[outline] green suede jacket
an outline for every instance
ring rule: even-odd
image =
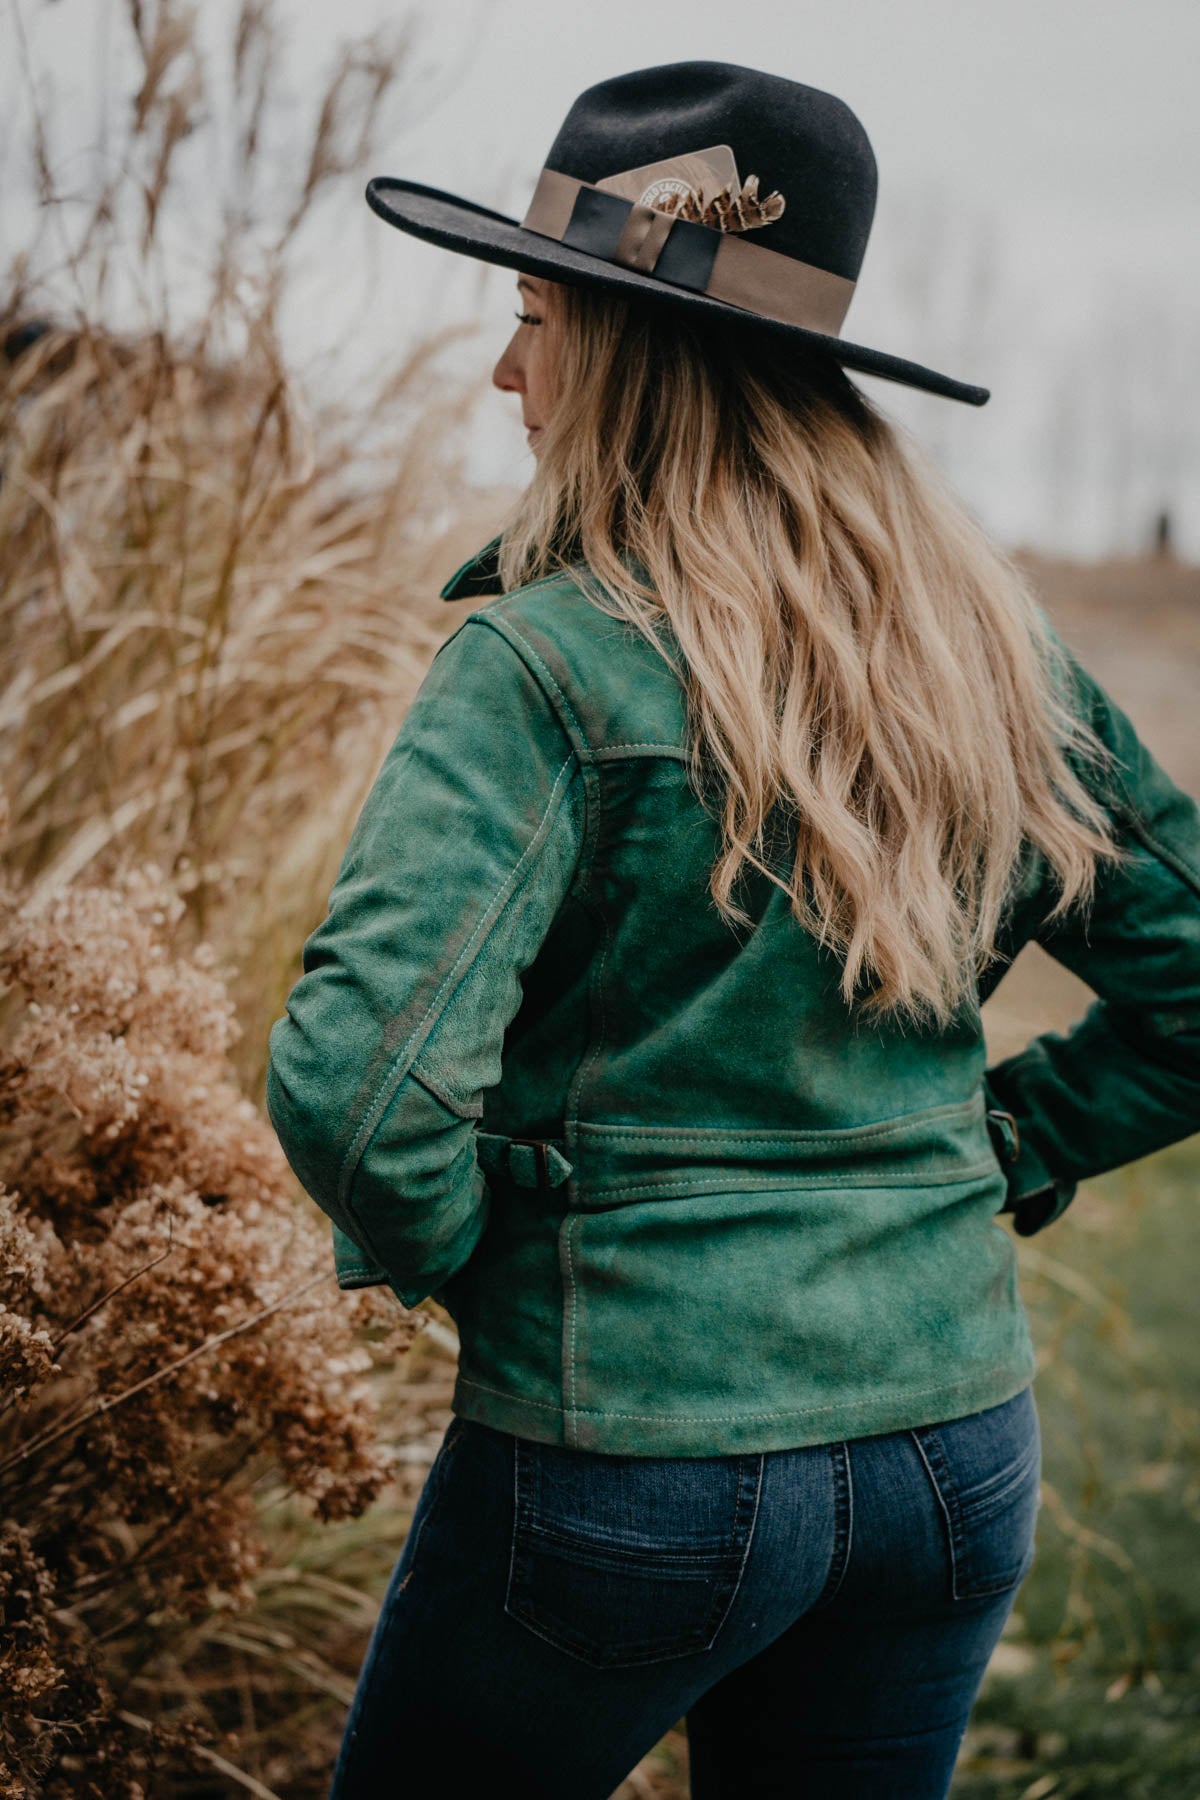
[[[299,1181],[333,1220],[336,1272],[342,1288],[387,1282],[406,1308],[432,1294],[456,1319],[461,1345],[455,1412],[526,1437],[609,1453],[703,1455],[798,1446],[937,1422],[1002,1402],[1030,1381],[1036,1364],[1004,1213],[1027,1235],[1061,1214],[1082,1180],[1200,1131],[1200,811],[1155,762],[1120,709],[1072,656],[1077,703],[1120,759],[1103,792],[1133,861],[1099,880],[1090,922],[1047,927],[1047,872],[1031,850],[1001,946],[1009,958],[1034,938],[1099,996],[1078,1024],[988,1068],[978,1007],[1003,973],[999,963],[948,1031],[867,1025],[841,1001],[836,960],[797,925],[784,894],[763,876],[745,884],[753,930],[723,924],[707,889],[717,830],[687,783],[683,689],[677,671],[641,636],[588,601],[583,568],[485,603],[440,648],[356,823],[323,922],[305,943],[302,972],[270,1037],[268,1112]],[[446,599],[498,589],[493,543],[449,582]]]

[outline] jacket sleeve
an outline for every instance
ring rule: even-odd
[[[1126,715],[1064,644],[1076,707],[1115,757],[1103,774],[1072,756],[1073,766],[1113,819],[1118,840],[1131,854],[1125,866],[1100,864],[1091,911],[1046,923],[1051,897],[1034,883],[1024,901],[1032,929],[1023,932],[1091,987],[1097,999],[1068,1033],[1047,1032],[985,1072],[987,1105],[1010,1113],[1017,1127],[1017,1154],[1008,1163],[1008,1209],[1019,1235],[1030,1236],[1064,1212],[1081,1181],[1134,1160],[1200,1131],[1200,807],[1174,783],[1139,739]]]
[[[266,1106],[287,1158],[309,1195],[333,1220],[339,1257],[348,1238],[364,1258],[349,1274],[388,1282],[405,1306],[416,1306],[466,1263],[486,1225],[490,1198],[474,1146],[483,1090],[500,1080],[503,1036],[521,1001],[521,974],[532,962],[570,888],[582,838],[582,779],[574,751],[541,688],[506,639],[476,615],[440,648],[359,815],[332,891],[326,917],[304,944],[301,974],[270,1034]]]

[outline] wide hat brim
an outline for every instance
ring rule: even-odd
[[[370,207],[382,219],[406,233],[461,254],[549,279],[644,295],[648,299],[716,319],[751,325],[757,330],[803,339],[850,368],[979,407],[988,401],[991,390],[962,382],[910,360],[796,325],[784,323],[608,261],[523,227],[517,220],[444,191],[396,178],[378,177],[369,181],[364,194]]]

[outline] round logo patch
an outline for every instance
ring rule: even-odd
[[[672,195],[687,196],[693,192],[691,185],[682,179],[671,177],[657,179],[651,183],[640,196],[638,204],[652,208],[661,200]]]

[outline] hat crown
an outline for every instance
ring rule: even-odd
[[[870,232],[877,194],[877,164],[866,131],[848,104],[822,90],[737,65],[702,60],[662,65],[610,78],[584,91],[572,105],[546,158],[546,167],[593,185],[625,171],[724,144],[730,146],[742,182],[756,174],[762,194],[778,190],[786,203],[782,215],[754,231],[755,243],[852,281],[858,278]]]

